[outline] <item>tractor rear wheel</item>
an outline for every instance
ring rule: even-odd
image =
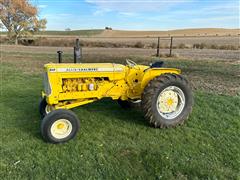
[[[150,81],[147,86],[146,86],[142,95],[142,107],[145,117],[145,119],[149,121],[149,123],[155,127],[161,128],[170,127],[174,127],[180,124],[183,124],[188,117],[192,110],[193,103],[193,99],[192,92],[190,85],[186,79],[183,76],[175,74],[165,74],[157,77]]]
[[[77,116],[72,111],[63,109],[59,109],[51,112],[44,117],[41,123],[41,133],[43,137],[47,142],[54,143],[62,143],[68,141],[76,136],[77,133],[80,126],[79,120]]]

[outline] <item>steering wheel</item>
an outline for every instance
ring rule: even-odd
[[[138,64],[133,61],[129,59],[126,59],[126,63],[131,67],[133,67],[137,65]]]

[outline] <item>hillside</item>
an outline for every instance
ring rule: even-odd
[[[53,30],[42,32],[37,33],[36,36],[49,36],[53,37],[58,36],[64,37],[62,36],[75,36],[73,37],[79,36],[86,37],[84,36],[90,37],[94,36],[95,37],[155,37],[162,36],[160,37],[175,36],[230,36],[228,35],[235,36],[240,35],[240,29],[234,29],[214,28],[200,28],[198,29],[183,29],[164,31],[140,31],[120,30],[108,30],[100,29],[82,30],[62,31]],[[1,35],[6,35],[6,32],[1,32]]]

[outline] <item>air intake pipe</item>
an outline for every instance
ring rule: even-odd
[[[60,51],[57,51],[58,55],[58,62],[61,63],[62,63],[62,53],[64,52]]]
[[[76,39],[76,45],[74,47],[74,63],[80,63],[80,62],[82,55],[82,48],[80,47],[80,43],[79,39]]]

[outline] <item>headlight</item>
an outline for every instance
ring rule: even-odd
[[[51,93],[51,87],[49,81],[47,72],[45,73],[44,74],[44,82],[43,80],[44,91],[48,97]]]

